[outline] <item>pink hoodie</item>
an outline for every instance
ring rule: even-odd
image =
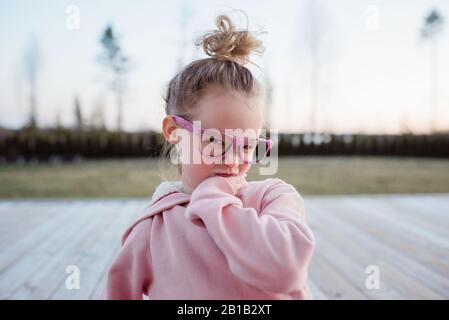
[[[123,235],[121,250],[108,271],[106,288],[104,294],[106,299],[142,299],[143,294],[152,299],[236,299],[312,299],[307,282],[307,269],[315,248],[315,238],[306,223],[303,199],[293,186],[279,179],[249,182],[234,195],[230,183],[223,177],[215,176],[206,179],[189,195],[181,191],[179,182],[163,182],[157,189],[150,204],[146,209],[145,215],[132,224]]]

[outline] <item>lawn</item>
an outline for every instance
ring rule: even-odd
[[[436,193],[449,192],[449,161],[442,159],[416,158],[362,157],[284,157],[279,160],[278,170],[276,176],[260,176],[256,166],[251,169],[248,180],[258,180],[274,177],[278,177],[295,186],[302,195],[404,193]],[[18,165],[6,164],[0,165],[0,198],[87,198],[110,197],[149,197],[161,180],[161,175],[169,176],[169,166],[161,167],[160,162],[154,159],[84,161],[76,163]]]

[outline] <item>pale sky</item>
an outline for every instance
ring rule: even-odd
[[[0,126],[18,128],[24,124],[28,115],[27,89],[23,68],[24,51],[32,36],[37,37],[43,61],[39,75],[37,119],[40,125],[47,126],[54,124],[59,111],[64,125],[73,125],[73,96],[79,94],[84,115],[89,116],[95,105],[102,100],[107,114],[107,123],[112,129],[115,124],[116,108],[103,80],[104,71],[95,61],[101,50],[99,38],[106,25],[110,22],[120,35],[123,48],[135,64],[135,68],[128,76],[128,88],[125,99],[124,126],[126,130],[159,129],[164,114],[162,94],[167,82],[175,75],[178,56],[183,55],[185,64],[205,55],[192,44],[198,36],[214,27],[214,18],[220,13],[228,13],[233,9],[242,9],[248,14],[251,31],[261,28],[268,33],[260,37],[266,49],[262,57],[253,56],[253,61],[262,67],[262,71],[249,67],[260,80],[268,74],[274,85],[271,126],[283,131],[304,131],[310,129],[310,61],[307,49],[307,32],[310,21],[305,13],[309,0],[186,1],[178,0],[152,1],[49,1],[0,1]],[[437,53],[438,75],[438,97],[437,124],[440,129],[449,129],[449,1],[407,0],[316,0],[321,31],[319,51],[320,60],[317,114],[318,128],[336,133],[360,132],[369,133],[395,133],[406,127],[415,132],[428,132],[430,119],[430,44],[418,37],[425,17],[432,8],[437,8],[445,19],[444,29],[439,35]],[[73,30],[65,26],[68,16],[67,7],[74,4],[80,11],[80,28]],[[187,2],[189,13],[185,28],[181,28],[181,9]]]

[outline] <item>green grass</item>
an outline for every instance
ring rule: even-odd
[[[279,168],[276,176],[294,185],[302,195],[399,193],[434,193],[449,192],[449,161],[437,159],[372,157],[285,157],[279,159]],[[149,197],[159,183],[161,171],[156,159],[141,159],[139,160],[117,160],[85,161],[78,164],[68,164],[0,165],[0,198],[85,198],[108,197]],[[252,167],[248,180],[260,180],[274,176],[259,176],[257,167]]]

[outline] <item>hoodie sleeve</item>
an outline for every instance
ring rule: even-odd
[[[205,180],[193,191],[190,203],[186,211],[186,217],[192,220],[201,219],[211,236],[226,258],[232,273],[249,284],[267,291],[277,293],[285,293],[303,289],[307,281],[307,269],[315,247],[315,239],[305,220],[304,209],[304,201],[295,188],[279,179],[271,179],[271,184],[266,191],[262,200],[262,206],[260,214],[253,208],[244,208],[240,199],[233,195],[233,191],[229,182],[224,177],[212,177]]]
[[[135,226],[124,242],[117,256],[108,271],[105,290],[102,298],[116,300],[142,300],[144,292],[146,293],[152,277],[151,270],[151,260],[149,250],[149,238],[148,233],[150,229],[151,219],[145,219]]]

